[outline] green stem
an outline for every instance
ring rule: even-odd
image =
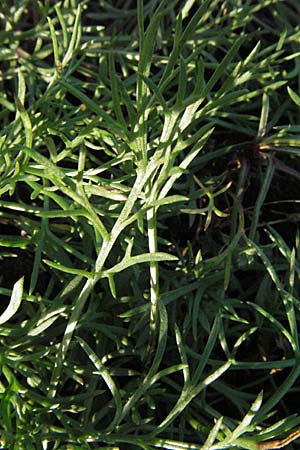
[[[157,261],[151,261],[150,264],[150,299],[151,303],[150,314],[150,338],[149,345],[150,349],[149,354],[151,354],[154,344],[157,326],[158,309],[159,289],[159,267]],[[156,212],[155,207],[147,211],[148,231],[148,242],[149,252],[153,253],[157,252],[157,237],[156,216]]]

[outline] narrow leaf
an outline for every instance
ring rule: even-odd
[[[298,95],[288,86],[287,89],[289,95],[293,102],[299,107],[300,107],[300,96]]]
[[[20,306],[22,299],[23,292],[24,276],[23,276],[15,283],[12,292],[11,298],[9,304],[3,313],[1,314],[0,319],[0,325],[4,324],[5,323],[13,317],[18,310]]]

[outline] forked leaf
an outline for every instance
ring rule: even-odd
[[[177,261],[178,259],[176,256],[161,252],[156,252],[154,253],[147,253],[134,256],[125,256],[122,261],[106,271],[103,271],[103,276],[108,276],[113,273],[117,273],[137,264],[139,264],[147,262],[152,263],[150,262],[169,261]]]
[[[120,416],[122,407],[122,402],[120,392],[116,384],[111,376],[109,371],[102,362],[98,356],[84,340],[79,337],[75,337],[89,358],[96,368],[100,376],[101,376],[108,387],[111,393],[115,403],[115,413],[114,417],[112,421],[108,427],[109,430],[112,430],[117,422]]]

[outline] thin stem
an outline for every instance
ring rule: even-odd
[[[149,353],[150,355],[154,344],[155,337],[157,325],[158,308],[159,290],[159,267],[157,261],[151,261],[150,264],[150,299],[151,303],[150,314],[150,332]],[[148,242],[149,252],[153,253],[157,252],[157,235],[156,218],[156,214],[155,207],[147,211],[148,231]]]
[[[273,176],[275,168],[273,162],[271,158],[269,158],[269,162],[266,173],[265,174],[264,181],[258,196],[254,209],[254,213],[249,234],[249,239],[253,240],[256,232],[259,220],[259,216],[266,197],[269,190],[270,186]]]
[[[300,437],[300,430],[296,430],[289,435],[285,438],[284,439],[268,441],[259,443],[256,444],[258,450],[267,450],[283,448],[284,447],[295,440],[299,437]]]

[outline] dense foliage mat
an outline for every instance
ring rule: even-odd
[[[63,1],[2,1],[0,8],[0,106],[0,275],[0,432],[3,448],[14,449],[213,449],[238,448],[264,450],[288,445],[299,436],[298,401],[300,385],[299,310],[299,223],[300,137],[299,108],[300,4],[293,0],[190,0],[183,2],[169,0]]]

